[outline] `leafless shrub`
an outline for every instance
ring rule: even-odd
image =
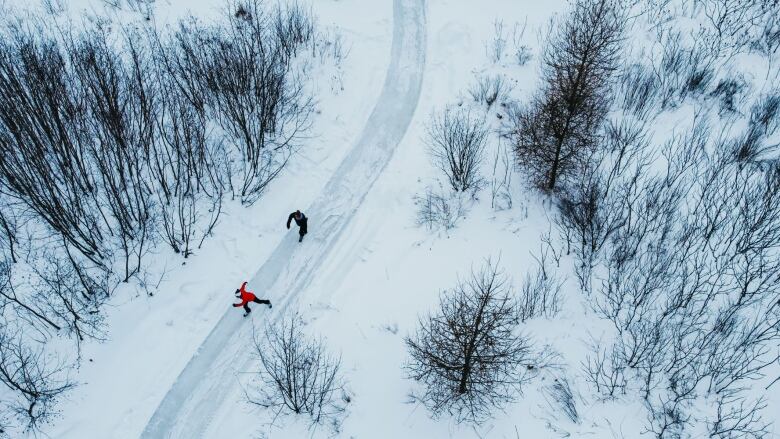
[[[661,109],[672,108],[678,105],[688,97],[696,97],[704,94],[714,78],[714,72],[712,65],[716,56],[700,44],[694,44],[688,48],[683,45],[683,37],[680,32],[670,31],[664,34],[662,41],[662,54],[659,60],[654,62],[653,68],[660,91],[660,103]]]
[[[467,209],[462,196],[456,193],[448,196],[434,190],[429,187],[425,191],[423,195],[414,197],[414,202],[417,208],[416,215],[416,223],[420,226],[424,226],[429,230],[433,230],[440,227],[446,230],[451,230],[456,226],[457,222],[465,216]]]
[[[275,410],[278,414],[283,412],[306,416],[313,425],[327,423],[337,426],[346,408],[347,398],[344,389],[345,384],[341,370],[341,359],[328,353],[322,340],[314,339],[303,331],[303,322],[298,314],[290,314],[283,317],[279,322],[266,326],[264,338],[255,333],[255,352],[260,360],[262,370],[259,375],[260,385],[255,394],[248,395],[249,401],[254,404]]]
[[[591,354],[588,354],[582,368],[585,375],[585,379],[593,386],[596,392],[606,399],[612,399],[625,394],[628,380],[625,374],[625,361],[619,355],[619,351],[604,349],[601,345],[595,344],[592,349]]]
[[[675,399],[663,399],[659,402],[646,404],[649,410],[648,425],[642,433],[652,433],[656,438],[675,437],[680,437],[691,420],[691,415],[685,412],[683,402]]]
[[[740,76],[720,80],[717,85],[710,94],[710,96],[718,99],[720,108],[720,113],[736,113],[748,90],[748,83]]]
[[[545,397],[549,406],[555,411],[561,411],[572,423],[579,423],[580,419],[575,399],[569,383],[566,377],[555,378],[553,384],[545,387]]]
[[[469,93],[475,102],[486,105],[489,109],[495,103],[505,101],[511,89],[511,85],[507,83],[504,76],[496,74],[492,76],[480,76],[475,84],[473,84],[469,90]]]
[[[411,359],[405,367],[409,376],[423,384],[422,392],[417,398],[437,416],[447,412],[460,422],[480,423],[489,417],[492,409],[514,399],[524,380],[521,365],[528,363],[530,345],[527,339],[517,333],[518,322],[516,310],[504,276],[492,262],[488,261],[478,272],[473,272],[468,280],[458,283],[453,290],[442,294],[439,310],[421,319],[416,333],[406,339]]]
[[[617,66],[617,55],[622,36],[624,20],[619,5],[611,0],[600,0],[596,2],[578,1],[564,22],[550,26],[549,41],[544,53],[542,63],[543,86],[527,106],[514,113],[513,130],[512,135],[519,164],[525,168],[536,185],[548,191],[554,190],[559,179],[569,177],[574,170],[581,166],[597,146],[599,129],[609,109],[611,77]]]
[[[503,57],[507,43],[507,37],[505,33],[503,20],[498,19],[494,21],[494,34],[492,39],[486,46],[486,52],[490,60],[494,63],[498,63]]]
[[[620,108],[627,112],[631,112],[637,118],[644,119],[651,114],[649,113],[655,110],[654,103],[659,94],[659,85],[655,75],[642,64],[633,64],[624,69],[620,74],[620,91],[617,97]]]
[[[460,192],[464,192],[477,189],[481,182],[479,167],[484,157],[484,148],[487,132],[484,121],[459,108],[446,108],[442,113],[433,115],[427,129],[429,150],[435,166],[443,172],[453,190]]]
[[[591,271],[598,260],[602,249],[612,235],[622,227],[627,219],[627,212],[623,211],[620,206],[635,193],[640,178],[652,161],[646,152],[647,140],[643,125],[627,117],[618,123],[612,121],[605,125],[602,148],[589,158],[580,175],[562,190],[559,195],[559,215],[554,219],[561,234],[566,240],[568,252],[573,252],[578,261],[576,268],[581,290],[589,294]]]
[[[158,120],[161,140],[151,145],[149,154],[151,174],[155,181],[156,194],[160,204],[162,233],[165,240],[175,252],[182,254],[185,258],[190,255],[195,244],[194,240],[200,237],[200,245],[216,224],[221,214],[223,196],[230,187],[229,177],[231,169],[226,159],[228,153],[223,142],[213,138],[207,128],[208,121],[205,109],[187,98],[185,91],[179,88],[171,81],[162,93],[164,112]]]
[[[530,270],[526,274],[520,293],[518,307],[519,317],[522,322],[537,317],[551,318],[557,315],[560,311],[560,291],[562,283],[551,270],[547,263],[547,252],[543,247],[539,258],[533,256],[537,263],[537,267],[532,275]]]
[[[284,54],[288,57],[293,57],[297,54],[299,49],[305,47],[315,39],[315,25],[312,13],[310,11],[306,11],[300,3],[294,2],[284,6],[280,6],[278,10],[274,13],[273,24],[275,34],[275,38]]]
[[[56,322],[57,329],[62,329],[75,339],[80,354],[81,343],[86,339],[105,340],[105,321],[101,309],[108,297],[108,289],[107,280],[91,276],[83,265],[58,257],[50,252],[39,258],[42,266],[34,269],[40,281],[35,287],[37,292],[46,295],[47,299],[44,303],[44,309],[49,320]]]
[[[515,52],[515,58],[519,66],[522,66],[528,63],[532,59],[531,48],[523,43],[523,40],[527,26],[527,17],[522,26],[518,23],[515,24],[513,31],[513,40]]]
[[[499,210],[511,209],[513,202],[511,190],[511,184],[514,167],[514,161],[510,149],[499,139],[499,144],[497,148],[493,159],[492,176],[490,183],[491,195],[491,208]]]
[[[751,43],[751,48],[769,59],[770,63],[773,61],[774,56],[780,47],[780,20],[775,17],[766,14],[763,27],[759,32],[759,37]]]
[[[780,126],[780,90],[776,89],[765,95],[760,97],[758,102],[751,108],[750,124],[761,130],[762,136],[772,136]]]
[[[530,46],[522,45],[516,49],[515,57],[518,65],[523,66],[527,64],[533,57],[532,52]]]

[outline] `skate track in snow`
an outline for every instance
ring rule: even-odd
[[[349,221],[388,162],[411,122],[419,98],[425,62],[425,0],[393,0],[393,36],[390,62],[381,94],[359,138],[312,205],[303,211],[310,219],[310,232],[301,245],[297,241],[297,230],[293,227],[249,282],[250,290],[272,293],[270,297],[276,306],[270,311],[259,305],[255,306],[257,314],[269,319],[277,319],[289,305],[295,303],[297,294],[306,288],[320,265],[345,229]],[[192,439],[203,437],[212,421],[214,414],[226,401],[238,384],[236,373],[252,369],[251,322],[241,318],[240,312],[231,307],[218,322],[187,364],[156,409],[141,436],[145,439],[179,438]]]

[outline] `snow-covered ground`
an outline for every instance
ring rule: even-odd
[[[152,298],[129,288],[118,290],[109,310],[109,341],[85,345],[78,389],[69,394],[59,421],[45,430],[47,436],[60,439],[147,438],[287,438],[332,436],[327,428],[312,429],[290,417],[275,421],[273,414],[247,403],[243,390],[250,385],[260,365],[252,355],[252,330],[294,308],[301,312],[307,323],[307,331],[324,337],[330,350],[340,353],[352,398],[339,438],[542,438],[553,437],[638,438],[647,417],[645,409],[637,402],[595,403],[584,383],[573,382],[583,402],[580,424],[572,423],[550,410],[543,389],[553,377],[542,374],[525,387],[523,395],[480,427],[457,423],[446,417],[432,420],[426,408],[408,398],[414,385],[401,368],[408,358],[403,338],[415,330],[419,316],[435,308],[441,292],[488,258],[498,262],[517,285],[534,265],[545,233],[550,231],[551,206],[516,175],[512,184],[513,206],[499,212],[490,207],[489,195],[484,189],[455,229],[431,233],[415,224],[413,197],[437,181],[425,144],[425,126],[432,112],[470,100],[466,91],[481,72],[504,72],[516,79],[513,95],[524,96],[538,85],[539,33],[553,15],[567,9],[565,0],[543,2],[440,0],[316,0],[311,4],[320,26],[331,27],[342,35],[348,55],[341,66],[314,71],[318,102],[313,135],[255,207],[245,208],[233,202],[204,246],[185,262],[164,250],[156,258],[158,271],[166,274]],[[606,324],[594,316],[572,280],[564,290],[564,310],[553,320],[530,320],[523,329],[538,350],[549,344],[562,353],[561,368],[577,374],[592,339],[602,333]],[[525,27],[521,42],[531,47],[532,61],[521,67],[509,60],[494,64],[485,49],[499,19],[509,31]],[[257,304],[249,320],[231,307],[233,290],[249,279],[248,288],[277,305],[270,311]],[[159,0],[158,21],[172,20],[191,6],[194,14],[212,15],[216,6],[207,1]],[[295,232],[283,228],[288,213],[299,208],[309,215],[309,234],[300,246]],[[765,414],[779,419],[780,400],[775,396]],[[565,258],[560,272],[568,272]]]

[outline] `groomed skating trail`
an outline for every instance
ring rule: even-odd
[[[415,111],[420,93],[425,59],[425,0],[394,0],[392,49],[390,62],[381,94],[359,138],[314,203],[304,211],[310,219],[310,232],[302,245],[297,242],[297,230],[291,230],[249,282],[250,289],[262,294],[270,292],[274,307],[270,312],[260,305],[255,306],[255,313],[269,319],[275,318],[296,300],[296,295],[305,289],[387,163],[404,135]],[[190,439],[203,437],[214,416],[237,385],[236,372],[250,369],[251,322],[241,318],[240,312],[231,307],[219,321],[182,371],[153,414],[141,436],[145,439],[177,438]]]

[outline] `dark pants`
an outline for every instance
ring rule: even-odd
[[[299,242],[301,242],[305,234],[307,234],[307,224],[305,223],[301,225],[299,229]]]
[[[262,299],[255,298],[253,301],[254,303],[265,304],[269,304],[271,303],[270,300]],[[251,310],[248,305],[248,303],[247,303],[243,305],[243,309],[244,308],[246,313],[250,313],[252,311]]]

